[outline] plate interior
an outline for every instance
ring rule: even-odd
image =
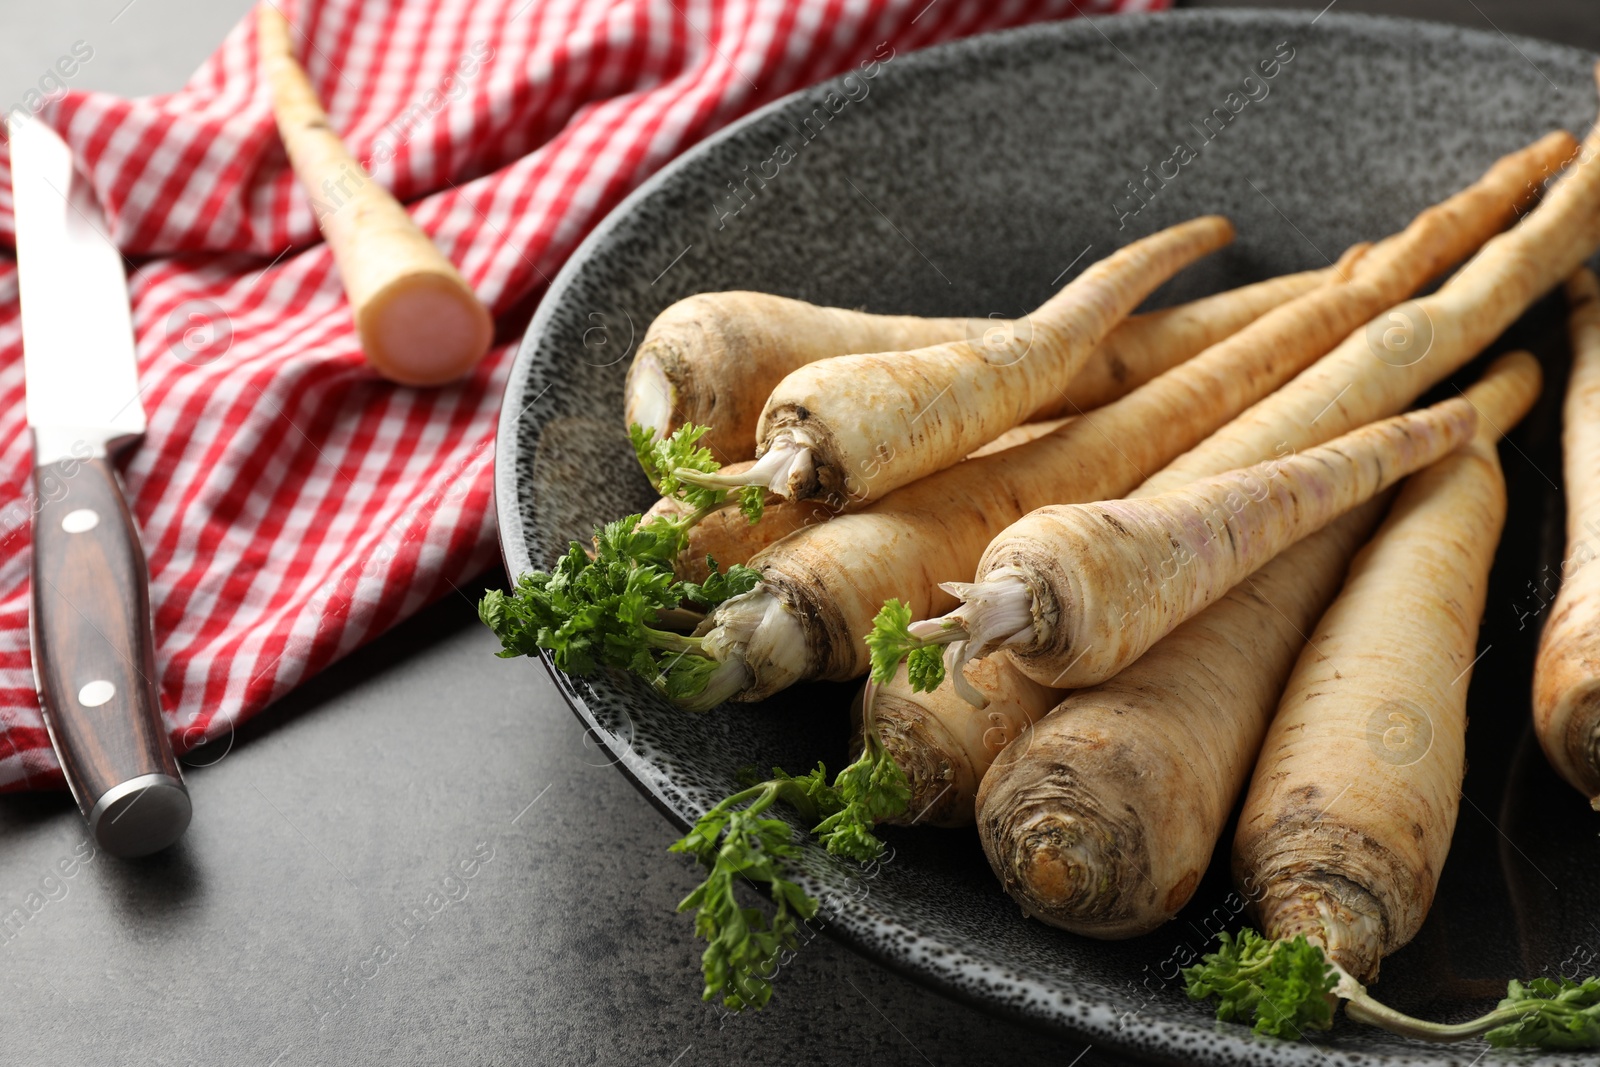
[[[1416,212],[1474,180],[1495,158],[1558,126],[1581,133],[1596,113],[1589,55],[1555,45],[1429,24],[1361,16],[1201,11],[1040,25],[910,54],[886,41],[880,67],[782,99],[687,153],[621,205],[575,254],[539,308],[512,372],[496,448],[502,548],[511,573],[545,566],[596,523],[648,507],[653,495],[629,453],[621,424],[621,390],[628,362],[653,315],[695,292],[743,287],[880,312],[1010,316],[1030,309],[1092,261],[1134,238],[1200,213],[1223,212],[1238,224],[1238,241],[1162,287],[1152,308],[1281,273],[1326,265],[1351,243],[1398,231]],[[1492,1005],[1509,977],[1600,970],[1600,903],[1588,889],[1600,876],[1595,816],[1547,767],[1527,727],[1532,648],[1562,553],[1558,408],[1567,365],[1560,298],[1546,299],[1489,352],[1530,346],[1548,368],[1546,397],[1504,448],[1512,515],[1492,580],[1471,699],[1470,766],[1456,837],[1435,906],[1421,935],[1385,963],[1377,990],[1397,1008],[1430,1017],[1460,1019]],[[826,930],[890,965],[983,1006],[1157,1059],[1195,1063],[1469,1063],[1484,1047],[1431,1048],[1342,1022],[1315,1047],[1258,1039],[1185,999],[1176,969],[1241,921],[1224,866],[1231,826],[1212,870],[1183,914],[1151,935],[1124,942],[1089,941],[1025,919],[997,886],[972,833],[890,830],[891,858],[867,870],[809,848],[802,877],[825,904]],[[680,825],[728,792],[741,766],[837,767],[846,750],[848,686],[804,685],[766,703],[694,715],[671,708],[629,677],[557,678],[567,698],[643,791]]]

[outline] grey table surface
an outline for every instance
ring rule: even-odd
[[[475,622],[475,597],[504,576],[490,573],[338,664],[196,760],[188,775],[198,814],[185,840],[165,854],[132,864],[93,854],[78,815],[63,795],[0,798],[0,916],[25,915],[0,927],[4,1064],[250,1065],[463,1063],[724,1064],[1111,1064],[1116,1058],[955,1004],[822,938],[808,945],[783,973],[774,1005],[764,1013],[726,1019],[698,1003],[697,944],[674,904],[697,880],[687,863],[664,855],[671,828],[588,741],[537,663],[494,660],[495,640]],[[0,0],[0,100],[8,108],[80,39],[95,49],[71,85],[137,95],[175,88],[249,6],[244,0]],[[1338,10],[1409,14],[1600,49],[1600,23],[1591,0],[1335,0]],[[1335,5],[1312,1],[1268,5],[1316,12]]]

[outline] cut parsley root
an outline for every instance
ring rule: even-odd
[[[1005,889],[1032,918],[1081,934],[1108,939],[1138,936],[1173,918],[1195,891],[1249,774],[1281,692],[1309,631],[1337,591],[1351,557],[1376,525],[1387,499],[1373,499],[1281,554],[1109,681],[1071,693],[996,760],[977,793],[976,818],[985,854]]]
[[[770,294],[738,291],[696,294],[669,306],[653,321],[628,372],[624,418],[665,437],[685,423],[714,425],[703,442],[727,462],[755,456],[757,422],[766,399],[790,372],[823,359],[861,353],[909,351],[1017,328],[1005,320],[880,315],[816,305]],[[1104,405],[1232,333],[1266,311],[1328,280],[1339,267],[1286,275],[1125,320],[1100,345],[1075,380],[1033,418],[1043,419]]]
[[[1247,928],[1235,936],[1223,932],[1218,949],[1184,972],[1188,995],[1195,1000],[1216,1000],[1219,1020],[1252,1023],[1257,1033],[1293,1040],[1332,1027],[1334,1000],[1344,1000],[1347,1017],[1406,1037],[1435,1042],[1451,1042],[1482,1036],[1494,1047],[1534,1047],[1552,1050],[1571,1050],[1600,1047],[1600,979],[1538,978],[1526,983],[1510,981],[1506,996],[1492,1012],[1464,1023],[1446,1024],[1425,1021],[1402,1014],[1375,1000],[1360,983],[1328,959],[1321,948],[1300,935],[1284,940],[1270,940]]]
[[[723,570],[712,564],[701,581],[682,581],[676,573],[694,527],[709,516],[736,506],[748,523],[758,522],[764,506],[759,490],[741,490],[738,495],[681,482],[675,472],[687,469],[714,471],[718,465],[698,442],[704,429],[690,425],[661,441],[636,427],[632,435],[636,454],[654,487],[684,504],[680,514],[649,519],[635,514],[600,527],[595,532],[592,551],[575,541],[551,571],[520,575],[510,595],[490,589],[479,604],[479,618],[501,638],[503,658],[547,650],[557,669],[579,677],[603,667],[626,669],[646,679],[667,699],[682,700],[700,691],[719,664],[702,649],[702,639],[675,632],[671,624],[682,619],[694,623],[719,604],[754,587],[757,573],[738,564]]]
[[[1443,457],[1472,436],[1477,417],[1470,401],[1461,397],[1364,427],[1316,449],[1208,478],[1159,497],[1040,507],[1006,529],[984,551],[975,582],[947,584],[963,603],[945,616],[898,629],[880,626],[873,634],[875,677],[885,679],[898,659],[915,652],[925,665],[924,689],[941,677],[928,649],[943,643],[945,668],[958,671],[966,662],[1003,649],[1015,655],[1019,667],[1037,682],[1057,687],[1080,687],[1104,682],[1283,550],[1407,475]]]
[[[1233,225],[1217,215],[1194,219],[1129,244],[1088,268],[1029,317],[973,338],[907,352],[883,352],[841,356],[804,366],[785,377],[766,402],[759,425],[759,460],[748,472],[735,478],[689,474],[690,478],[712,485],[759,484],[785,496],[871,501],[954,464],[1054,401],[1107,335],[1144,298],[1183,267],[1233,240]]]
[[[257,36],[262,81],[267,85],[278,130],[294,171],[310,199],[319,226],[334,257],[350,306],[362,350],[372,367],[390,380],[413,386],[437,386],[466,374],[488,351],[495,331],[492,316],[453,264],[420,229],[403,206],[361,166],[334,131],[306,73],[294,55],[291,28],[277,5],[267,2],[257,8]]]
[[[1551,614],[1542,632],[1535,665],[1533,693],[1535,731],[1550,762],[1564,778],[1600,808],[1600,566],[1595,563],[1594,533],[1600,529],[1600,366],[1600,281],[1585,267],[1568,280],[1566,294],[1571,309],[1569,323],[1573,365],[1563,409],[1562,451],[1566,500],[1567,556]]]

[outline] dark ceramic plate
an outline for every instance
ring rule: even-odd
[[[621,432],[621,389],[632,348],[653,316],[670,302],[699,291],[745,287],[882,312],[1008,316],[1033,307],[1084,265],[1132,238],[1198,214],[1221,211],[1238,223],[1238,242],[1177,278],[1151,301],[1166,304],[1283,272],[1323,265],[1352,242],[1396,231],[1419,209],[1475,179],[1494,158],[1559,125],[1581,132],[1596,110],[1587,55],[1553,45],[1406,21],[1325,15],[1200,12],[1050,24],[892,58],[872,80],[822,86],[779,101],[688,153],[616,209],[573,257],[540,306],[511,375],[499,430],[496,478],[504,559],[511,574],[549,565],[569,539],[652,501]],[[1513,515],[1492,583],[1472,701],[1471,765],[1456,838],[1434,910],[1418,938],[1384,964],[1381,993],[1403,1011],[1459,1019],[1493,1004],[1508,977],[1600,969],[1589,950],[1600,949],[1600,846],[1594,814],[1549,771],[1526,729],[1530,661],[1559,512],[1556,401],[1564,375],[1559,302],[1545,301],[1498,346],[1531,345],[1552,369],[1547,398],[1505,449]],[[1150,1057],[1183,1062],[1374,1063],[1472,1061],[1484,1047],[1432,1048],[1341,1022],[1314,1047],[1258,1039],[1185,999],[1175,969],[1223,928],[1236,927],[1224,863],[1217,863],[1186,911],[1153,935],[1114,944],[1083,939],[1026,920],[998,888],[971,833],[891,830],[892,860],[867,872],[811,848],[802,861],[807,889],[827,901],[827,930],[869,955],[957,997]],[[802,686],[765,705],[694,715],[674,709],[628,678],[558,679],[567,699],[645,793],[679,826],[727,793],[743,765],[801,767],[845,756],[847,687]],[[1184,143],[1195,156],[1140,209],[1127,188]],[[783,143],[795,154],[768,182],[746,181]],[[1277,60],[1275,78],[1244,83],[1263,60]]]

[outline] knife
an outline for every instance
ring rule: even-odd
[[[85,181],[75,173],[70,148],[45,124],[16,109],[9,121],[27,416],[34,447],[30,637],[35,681],[46,726],[67,782],[99,846],[128,858],[161,850],[181,836],[190,821],[191,803],[162,718],[156,676],[146,557],[112,459],[142,438],[147,424],[140,398],[127,284],[121,254],[106,236],[104,218]]]

